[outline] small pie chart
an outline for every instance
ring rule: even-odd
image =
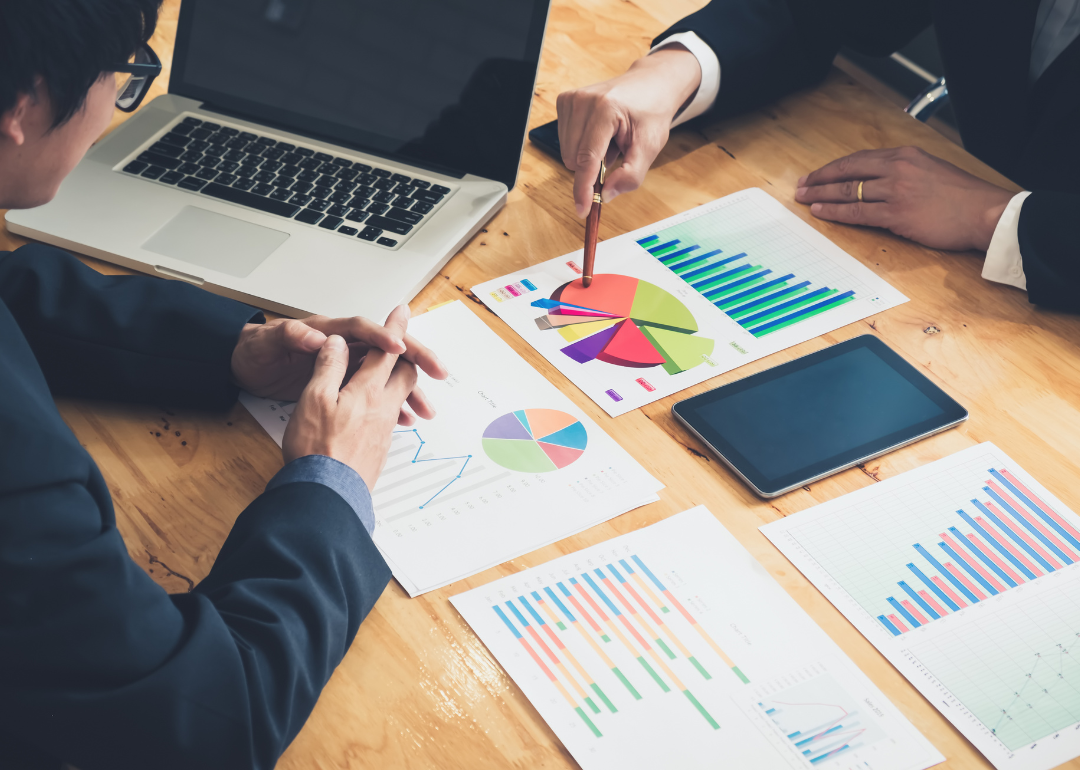
[[[562,411],[547,409],[524,409],[505,414],[489,424],[483,435],[482,443],[485,454],[495,463],[511,470],[527,473],[543,473],[555,471],[571,465],[584,453],[588,440],[586,429],[578,419]]]

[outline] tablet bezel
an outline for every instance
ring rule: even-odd
[[[673,415],[696,435],[761,497],[770,498],[778,496],[959,424],[968,418],[968,411],[877,337],[868,333],[676,403],[672,408]],[[768,478],[730,442],[699,416],[698,409],[722,399],[861,348],[868,349],[942,409],[943,415],[916,423],[775,479]]]

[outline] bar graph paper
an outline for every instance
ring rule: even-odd
[[[722,766],[783,770],[818,767],[834,770],[896,770],[928,767],[936,761],[936,754],[768,575],[752,566],[752,559],[704,508],[693,509],[646,528],[480,587],[451,600],[584,768],[669,767],[685,770]],[[831,705],[823,709],[811,704],[826,697]],[[801,703],[787,707],[781,719],[779,702]],[[768,714],[762,704],[775,704]]]
[[[1080,518],[996,446],[985,443],[761,528],[764,532],[911,681],[947,716],[997,767],[1050,768],[1080,753]]]

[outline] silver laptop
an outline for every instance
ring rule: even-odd
[[[544,0],[182,0],[168,94],[154,99],[91,150],[47,206],[7,214],[10,231],[148,273],[194,283],[211,291],[287,315],[367,316],[381,321],[396,304],[412,299],[501,206],[515,182],[550,2]]]

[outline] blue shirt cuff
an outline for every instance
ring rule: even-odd
[[[320,455],[310,455],[295,459],[284,466],[267,484],[266,491],[291,483],[302,482],[317,483],[328,487],[344,499],[352,508],[369,534],[373,534],[375,526],[375,518],[370,493],[364,480],[350,467],[329,457]]]

